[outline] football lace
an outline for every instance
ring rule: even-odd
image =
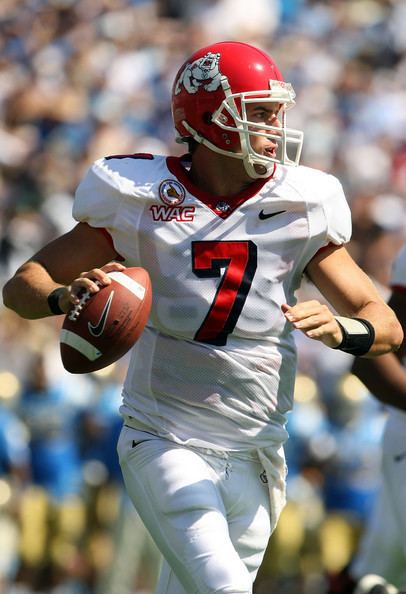
[[[90,299],[91,295],[89,291],[86,291],[82,296],[78,304],[74,306],[74,307],[70,312],[68,318],[72,321],[77,321],[78,318],[83,308],[89,299]]]
[[[74,307],[70,312],[68,318],[72,321],[77,321],[78,318],[83,308],[87,302],[92,296],[92,295],[89,291],[85,291],[81,297],[81,298],[78,304],[74,306]],[[96,280],[94,281],[97,286],[101,286],[103,284],[99,282],[101,281]]]

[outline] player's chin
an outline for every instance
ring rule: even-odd
[[[267,147],[260,151],[257,151],[257,155],[258,154],[269,159],[269,164],[265,165],[266,164],[256,163],[254,164],[254,168],[257,174],[262,175],[266,174],[270,169],[270,165],[272,164],[273,160],[277,158],[277,146],[272,147]]]
[[[274,161],[269,160],[269,162],[265,163],[255,163],[254,165],[254,169],[257,175],[264,176],[264,175],[271,176],[273,171],[274,163]],[[270,155],[265,155],[268,156]]]

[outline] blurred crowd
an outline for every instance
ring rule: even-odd
[[[109,154],[143,152],[180,155],[182,151],[175,139],[170,110],[171,84],[180,64],[197,48],[219,40],[231,39],[249,42],[268,51],[297,92],[297,106],[289,114],[289,126],[305,130],[303,163],[336,174],[343,184],[353,214],[353,238],[348,249],[387,298],[391,263],[406,239],[406,0],[60,0],[1,0],[0,7],[0,286],[26,258],[55,236],[74,226],[71,209],[75,188],[92,160]],[[124,494],[114,446],[120,426],[118,408],[125,361],[89,376],[70,376],[61,366],[58,347],[59,317],[40,321],[24,321],[0,305],[0,594],[123,594],[152,592],[160,559]],[[257,579],[256,594],[285,593],[323,594],[325,574],[343,568],[354,551],[379,483],[380,443],[385,412],[350,372],[351,356],[324,348],[298,334],[299,364],[294,410],[288,424],[289,501]],[[312,296],[316,290],[309,284],[301,290]]]

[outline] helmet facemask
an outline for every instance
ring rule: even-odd
[[[303,142],[303,132],[299,130],[286,128],[286,111],[295,105],[295,92],[290,84],[274,80],[269,80],[269,90],[232,93],[227,77],[223,75],[220,80],[225,96],[220,105],[211,116],[212,123],[220,127],[225,133],[230,132],[239,136],[240,148],[237,152],[220,148],[201,135],[184,121],[183,125],[196,140],[218,153],[242,160],[249,176],[253,178],[266,178],[272,174],[275,163],[297,166],[300,158]],[[278,126],[250,121],[247,117],[247,105],[254,103],[269,103],[281,105],[281,119]],[[258,153],[252,146],[250,136],[257,136],[269,139],[278,144],[277,155],[274,157]],[[226,114],[232,117],[233,125],[229,124],[229,118]],[[231,140],[225,140],[231,144]]]

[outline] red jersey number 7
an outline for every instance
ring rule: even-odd
[[[201,278],[220,277],[220,281],[210,308],[203,322],[194,336],[194,340],[219,346],[225,345],[229,334],[233,331],[240,315],[250,289],[257,265],[257,247],[251,240],[246,241],[200,241],[192,242],[192,264],[194,274]]]

